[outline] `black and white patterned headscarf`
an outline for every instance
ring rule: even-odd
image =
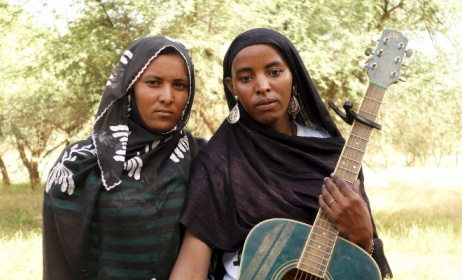
[[[184,129],[190,115],[195,89],[193,64],[189,53],[185,47],[175,40],[162,36],[141,38],[132,43],[124,53],[108,81],[98,110],[92,134],[89,138],[73,143],[64,150],[49,174],[45,189],[43,215],[44,279],[85,279],[91,278],[106,279],[102,274],[109,273],[126,280],[125,272],[138,279],[167,279],[174,262],[181,243],[181,228],[178,220],[183,207],[191,163],[203,142]],[[161,133],[149,129],[139,115],[134,98],[133,86],[151,62],[163,53],[172,54],[171,48],[185,60],[189,81],[189,98],[178,123],[168,131]],[[116,254],[120,258],[111,258],[111,256]]]
[[[96,149],[98,161],[102,175],[103,184],[108,191],[121,183],[121,175],[124,169],[130,168],[130,163],[126,160],[134,157],[141,142],[152,143],[157,143],[157,146],[151,145],[150,149],[159,149],[169,140],[175,144],[189,118],[195,89],[193,64],[190,54],[180,42],[165,36],[154,36],[140,39],[132,43],[124,53],[109,79],[97,113],[92,135],[94,145]],[[174,48],[181,54],[187,65],[189,82],[189,98],[179,123],[170,130],[164,133],[157,133],[149,130],[143,123],[136,110],[131,111],[138,126],[129,128],[128,121],[127,108],[136,106],[134,100],[129,104],[133,94],[129,94],[136,82],[151,62],[166,48]],[[167,150],[163,156],[157,157],[156,161],[162,162],[166,155],[172,152]],[[133,133],[132,129],[136,129],[138,133]]]

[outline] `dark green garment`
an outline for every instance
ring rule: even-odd
[[[124,173],[121,184],[115,188],[108,191],[102,186],[100,169],[92,156],[93,152],[91,141],[79,141],[67,149],[62,155],[77,156],[71,164],[67,164],[68,171],[78,175],[74,176],[76,187],[71,195],[61,190],[63,184],[52,184],[45,196],[43,213],[44,223],[44,245],[49,279],[167,279],[179,249],[181,240],[181,228],[178,220],[183,207],[189,173],[189,166],[180,165],[171,160],[166,160],[158,170],[151,170],[151,174],[145,174],[146,178],[139,181],[129,179],[128,172]],[[189,146],[193,151],[189,150],[183,154],[183,160],[189,161],[198,148],[197,140],[188,133]],[[152,182],[146,177],[151,177]]]
[[[190,116],[194,95],[194,68],[190,54],[182,44],[171,38],[163,36],[144,37],[132,43],[123,54],[108,81],[97,113],[91,135],[88,139],[74,143],[65,149],[50,172],[45,188],[43,214],[43,278],[55,280],[70,279],[152,279],[161,280],[168,279],[181,243],[181,229],[178,220],[183,207],[191,163],[204,141],[194,137],[184,128]],[[189,79],[189,98],[178,123],[168,131],[158,132],[150,130],[143,121],[136,107],[133,86],[153,60],[162,54],[179,56],[185,60]],[[169,104],[158,101],[155,106],[168,108]]]

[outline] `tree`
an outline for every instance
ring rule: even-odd
[[[124,48],[134,39],[130,36],[136,35],[135,29],[123,9],[111,9],[111,4],[104,4],[98,1],[88,3],[87,8],[82,11],[82,16],[70,24],[67,32],[62,35],[53,27],[35,25],[38,29],[28,34],[15,31],[17,36],[23,38],[20,45],[24,48],[18,52],[26,52],[26,48],[33,48],[35,57],[27,61],[21,61],[27,66],[17,70],[20,74],[14,79],[17,85],[14,89],[10,89],[8,101],[11,111],[7,125],[21,160],[29,173],[30,183],[32,187],[40,184],[39,162],[43,160],[56,149],[68,144],[75,136],[93,117],[95,107],[98,103],[108,77],[114,65]],[[33,25],[26,21],[22,21],[26,27]]]
[[[193,56],[196,72],[196,97],[191,118],[187,126],[194,134],[208,138],[213,134],[228,113],[222,86],[222,59],[232,38],[249,28],[266,27],[278,30],[291,39],[299,51],[323,100],[331,99],[339,105],[348,99],[358,103],[367,87],[367,74],[357,66],[372,35],[381,33],[385,26],[406,33],[411,42],[429,42],[422,40],[424,34],[434,42],[434,53],[418,53],[407,71],[410,79],[407,84],[393,85],[387,92],[386,105],[381,111],[382,132],[374,138],[371,146],[374,152],[388,151],[390,146],[406,155],[410,164],[460,153],[460,136],[457,132],[460,124],[460,95],[456,89],[460,87],[461,57],[460,34],[456,26],[461,20],[462,5],[460,1],[410,0],[379,0],[371,2],[361,2],[350,0],[328,1],[301,1],[279,0],[264,1],[192,0],[180,1],[150,0],[124,1],[90,0],[73,2],[74,16],[69,18],[61,17],[66,23],[65,27],[44,24],[26,14],[21,8],[0,0],[2,36],[0,44],[2,51],[0,55],[5,66],[0,69],[0,77],[14,86],[0,86],[4,93],[1,107],[3,142],[16,147],[24,165],[29,167],[30,181],[38,182],[35,162],[41,162],[52,152],[89,133],[93,118],[107,79],[123,51],[135,38],[160,34],[171,36],[185,43]],[[446,115],[441,116],[439,108],[445,108]],[[343,131],[348,128],[338,120]]]

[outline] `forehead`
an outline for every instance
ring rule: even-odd
[[[167,71],[171,71],[175,70],[175,72],[187,75],[187,66],[186,62],[182,56],[178,54],[160,54],[150,62],[147,68],[143,74],[149,71],[163,72]]]
[[[235,57],[232,64],[233,71],[237,68],[244,67],[248,67],[262,65],[267,65],[268,63],[279,62],[286,64],[286,63],[283,57],[276,47],[268,44],[259,44],[257,45],[253,45],[242,49]]]

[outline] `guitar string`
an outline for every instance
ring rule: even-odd
[[[343,178],[347,177],[346,181],[352,186],[354,180],[356,180],[359,173],[359,168],[372,132],[372,128],[356,122],[355,123],[347,143],[345,144],[346,148],[342,154],[342,163],[355,166],[354,171],[338,165],[339,170],[335,171]],[[368,90],[362,104],[361,103],[360,115],[374,121],[378,115],[378,110],[382,102],[380,98],[370,96],[377,92],[380,94],[380,91]],[[317,238],[312,241],[321,244],[333,250],[333,246],[328,246],[330,245],[319,241],[319,239],[325,239],[325,236],[314,233]],[[324,213],[321,213],[320,218],[326,218],[321,221],[325,225],[331,225]],[[317,276],[307,273],[304,278],[305,279],[323,279]],[[302,279],[304,272],[305,271],[297,269],[297,274],[295,279]],[[326,258],[318,256],[310,251],[308,253],[319,259],[326,261]],[[358,146],[363,147],[363,150],[356,148],[351,144],[354,143]],[[324,264],[318,263],[321,268],[327,267]],[[330,233],[339,234],[336,229]],[[330,231],[330,230],[323,227],[324,230]],[[325,269],[324,272],[318,274],[324,275]],[[332,243],[332,239],[329,239]],[[307,242],[308,245],[311,242]]]

